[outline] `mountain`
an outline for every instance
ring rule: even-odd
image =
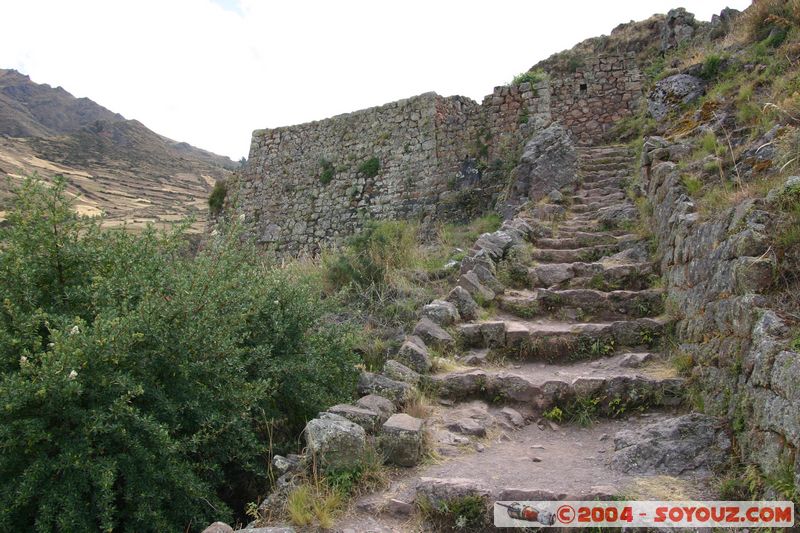
[[[230,159],[157,134],[136,120],[128,120],[87,98],[77,98],[62,88],[36,83],[17,71],[0,69],[0,175],[10,176],[12,182],[34,173],[46,178],[62,173],[70,179],[70,188],[76,199],[76,209],[84,214],[104,215],[106,225],[138,229],[149,223],[170,223],[190,216],[196,219],[194,230],[201,231],[207,215],[207,197],[215,182],[226,178],[238,165]],[[2,205],[8,199],[9,181],[0,183],[0,220],[3,216]]]

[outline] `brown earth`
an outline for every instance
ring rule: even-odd
[[[207,217],[207,198],[215,182],[226,178],[237,165],[229,159],[156,134],[137,121],[128,120],[85,98],[76,98],[63,89],[35,83],[17,71],[0,69],[0,175],[10,178],[0,182],[0,221],[4,218],[11,188],[26,176],[35,174],[46,179],[62,174],[70,180],[69,190],[75,197],[76,211],[91,216],[104,215],[104,226],[137,230],[149,223],[161,225],[192,217],[195,221],[192,226],[192,232],[203,231]]]

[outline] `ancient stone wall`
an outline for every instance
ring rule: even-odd
[[[632,61],[616,55],[590,59],[573,73],[553,73],[537,82],[498,87],[479,104],[465,97],[442,97],[432,93],[311,123],[254,132],[247,167],[234,187],[239,209],[259,243],[282,253],[314,252],[358,231],[367,219],[466,220],[494,207],[506,189],[510,172],[517,164],[527,138],[557,120],[586,144],[632,110],[642,95],[638,71]]]
[[[678,318],[676,326],[677,354],[691,370],[697,393],[693,399],[695,406],[711,414],[723,416],[729,421],[742,457],[747,462],[756,464],[766,476],[784,479],[787,474],[800,486],[800,389],[796,378],[800,373],[800,355],[788,349],[789,328],[777,314],[769,309],[768,301],[763,295],[772,284],[776,263],[769,241],[770,213],[776,209],[763,199],[749,200],[707,219],[701,217],[683,185],[677,163],[693,151],[691,146],[670,144],[659,138],[651,138],[644,147],[644,183],[654,210],[655,231],[659,244],[658,253],[669,296],[665,307]]]
[[[633,114],[638,108],[642,93],[642,78],[633,55],[606,55],[586,58],[566,71],[550,73],[551,109],[552,115],[568,128],[582,144],[590,144],[599,142],[615,123],[624,118]]]
[[[306,124],[254,132],[247,169],[241,179],[237,200],[248,224],[253,227],[258,242],[276,250],[292,253],[317,250],[321,243],[334,243],[359,229],[366,218],[401,219],[424,216],[435,203],[438,193],[444,185],[437,173],[437,95],[428,93],[414,98]]]

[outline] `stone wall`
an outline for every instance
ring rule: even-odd
[[[466,97],[441,97],[432,92],[381,106],[302,125],[254,131],[247,167],[233,187],[237,206],[259,243],[280,253],[316,252],[322,246],[329,246],[358,231],[367,219],[415,219],[425,221],[464,221],[495,207],[507,188],[510,172],[518,164],[525,141],[554,121],[560,121],[580,141],[587,143],[637,106],[641,91],[638,71],[633,62],[615,55],[589,59],[573,73],[552,73],[538,82],[498,87],[479,104]],[[375,158],[379,164],[377,173],[364,172],[362,165]]]
[[[434,205],[438,194],[445,186],[437,170],[437,126],[447,117],[437,117],[437,95],[428,93],[414,98],[306,124],[254,132],[247,167],[241,179],[237,200],[248,224],[254,228],[258,242],[280,251],[292,253],[316,250],[320,244],[336,242],[360,228],[367,217],[383,219],[402,219],[426,216]],[[364,168],[374,158],[379,164],[375,174]]]
[[[609,55],[586,58],[574,66],[574,71],[552,72],[550,82],[552,115],[565,125],[582,144],[598,143],[616,122],[635,113],[639,106],[643,88],[641,75],[636,63],[635,56],[631,55]]]
[[[729,419],[742,458],[747,462],[756,464],[766,476],[783,477],[788,470],[794,473],[795,486],[800,486],[800,389],[797,378],[800,374],[800,355],[788,349],[789,328],[777,314],[768,308],[768,301],[763,295],[771,286],[776,265],[769,238],[770,217],[777,210],[765,199],[748,200],[711,218],[702,219],[683,185],[677,163],[693,151],[690,145],[670,144],[659,138],[650,138],[645,145],[643,158],[646,193],[654,208],[655,232],[659,242],[658,254],[669,297],[666,308],[678,317],[675,334],[679,353],[692,368],[692,378],[699,389],[693,403],[707,412]]]

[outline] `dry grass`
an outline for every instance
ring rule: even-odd
[[[789,29],[800,26],[800,0],[760,0],[748,8],[742,15],[741,19],[737,25],[743,31],[743,35],[751,42],[760,41],[767,38],[773,29],[778,28]]]
[[[333,489],[322,481],[316,480],[301,484],[290,492],[287,499],[286,508],[287,515],[292,524],[298,526],[308,526],[317,525],[322,528],[331,528],[336,518],[343,509],[345,502],[344,496],[338,491]]]
[[[415,388],[411,396],[407,401],[404,408],[404,413],[416,418],[425,419],[429,417],[432,412],[433,408],[430,398],[426,394],[425,392]]]

